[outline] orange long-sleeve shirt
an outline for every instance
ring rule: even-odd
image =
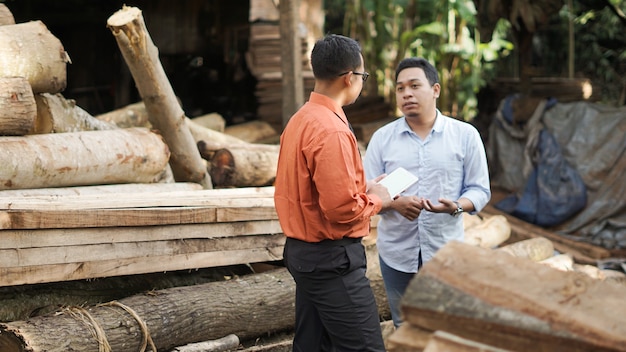
[[[350,129],[343,109],[333,100],[323,95],[313,92],[308,102],[293,115],[281,135],[279,157],[275,185],[275,205],[281,226],[286,236],[309,242],[317,242],[327,239],[337,240],[346,237],[362,237],[369,234],[370,217],[381,211],[382,201],[378,196],[366,194],[366,181],[361,158],[355,136]]]

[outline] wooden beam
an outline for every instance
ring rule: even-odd
[[[284,0],[279,3],[280,14],[281,60],[282,84],[282,115],[283,127],[287,123],[292,114],[302,105],[304,100],[303,93],[302,67],[301,56],[301,40],[299,34],[299,16],[298,12],[300,0]]]

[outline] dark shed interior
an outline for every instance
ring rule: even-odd
[[[226,2],[217,0],[198,0],[168,1],[164,0],[96,1],[65,0],[61,1],[21,0],[4,2],[14,15],[16,24],[40,19],[63,44],[71,59],[67,69],[67,87],[63,93],[64,98],[76,100],[78,105],[94,116],[141,100],[132,77],[120,53],[113,35],[106,26],[107,19],[125,5],[138,7],[142,11],[148,32],[159,50],[161,63],[188,118],[214,112],[220,113],[229,124],[255,119],[256,105],[254,94],[255,79],[246,66],[245,53],[247,49],[249,33],[249,0],[234,0]]]

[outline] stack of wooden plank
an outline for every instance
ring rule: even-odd
[[[211,267],[276,260],[281,258],[284,239],[274,208],[272,187],[211,190],[181,190],[159,191],[160,184],[144,192],[132,191],[131,185],[117,192],[85,194],[8,196],[0,196],[0,286],[27,284]]]
[[[282,86],[280,33],[278,22],[262,22],[250,24],[250,32],[249,47],[246,58],[248,67],[257,80],[255,94],[258,103],[257,114],[258,119],[268,122],[280,130],[282,129]],[[307,55],[307,43],[303,37],[302,42],[302,66],[303,94],[306,99],[313,89],[314,81],[312,72]]]

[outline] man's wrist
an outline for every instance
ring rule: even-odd
[[[461,204],[457,201],[452,202],[456,205],[456,209],[449,215],[451,215],[455,217],[457,217],[461,215],[464,211],[463,206],[462,208]]]

